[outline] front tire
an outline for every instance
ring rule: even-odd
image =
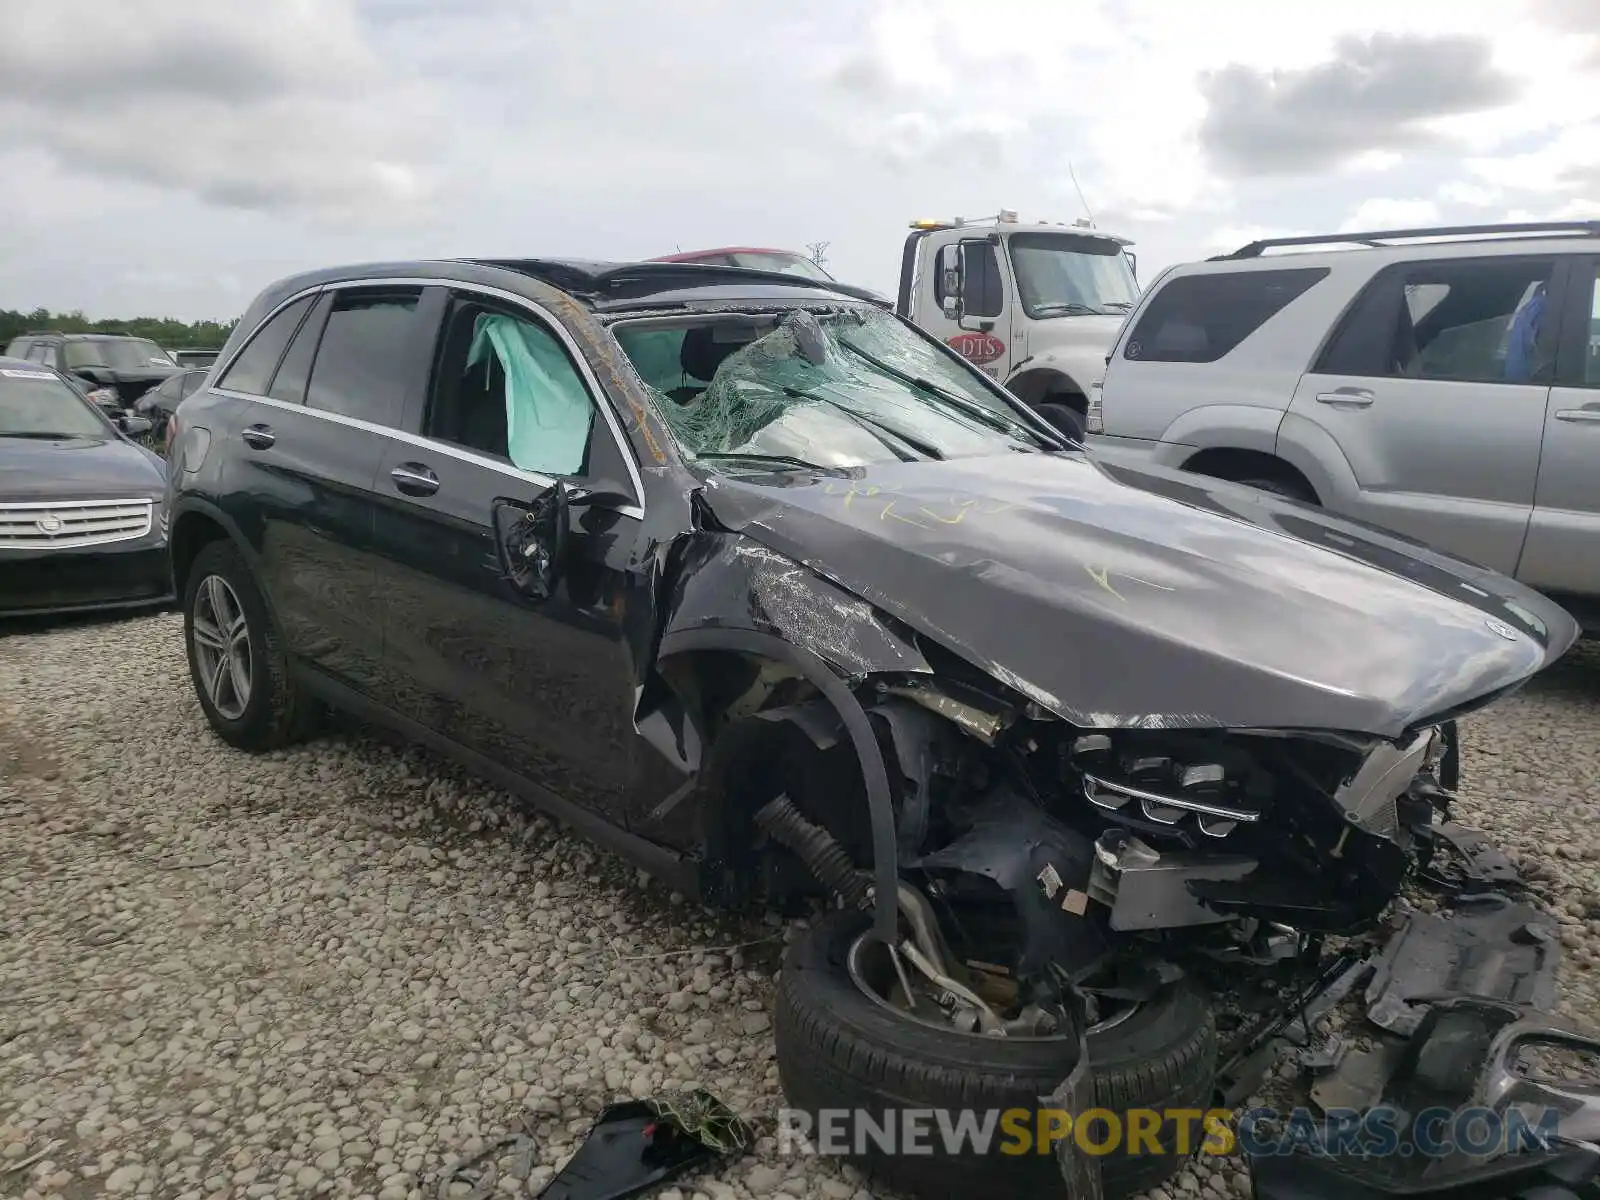
[[[290,674],[278,632],[271,621],[259,589],[235,545],[221,539],[203,547],[189,569],[182,601],[189,666],[197,697],[212,729],[231,746],[254,752],[276,749],[300,739],[309,729],[314,712],[309,698],[302,696]]]
[[[868,1140],[857,1164],[888,1187],[923,1198],[989,1196],[1062,1198],[1064,1185],[1055,1155],[1001,1153],[1007,1133],[998,1123],[986,1154],[976,1153],[969,1142],[956,1156],[942,1152],[937,1129],[958,1125],[967,1111],[981,1123],[989,1112],[1022,1109],[1033,1115],[1077,1063],[1077,1038],[995,1038],[938,1029],[877,1004],[863,993],[847,971],[849,949],[871,922],[866,914],[848,911],[829,914],[790,949],[780,975],[775,1023],[777,1063],[787,1102],[815,1118],[819,1110],[862,1110],[877,1123],[908,1110],[935,1110],[933,1154],[888,1155]],[[1210,1001],[1194,984],[1180,980],[1122,1018],[1090,1032],[1088,1043],[1096,1103],[1124,1120],[1130,1109],[1207,1109],[1211,1097],[1217,1050]],[[1183,1166],[1176,1122],[1164,1121],[1157,1134],[1163,1154],[1129,1155],[1120,1149],[1099,1159],[1105,1200],[1134,1196],[1168,1178]],[[1205,1138],[1196,1123],[1189,1131],[1191,1149]],[[1037,1117],[1030,1114],[1028,1128],[1038,1131]]]

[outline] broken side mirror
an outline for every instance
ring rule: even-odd
[[[494,509],[494,526],[502,567],[508,580],[520,595],[531,601],[544,602],[553,596],[558,586],[570,536],[569,512],[571,501],[571,487],[564,481],[558,481],[538,495],[526,506],[504,501],[497,502]]]
[[[939,275],[939,289],[943,314],[950,320],[959,321],[962,315],[963,257],[960,244],[953,243],[940,248],[937,259],[937,268]]]
[[[566,506],[570,509],[584,507],[605,509],[634,505],[635,499],[626,488],[610,480],[600,479],[588,485],[561,484],[565,488]]]

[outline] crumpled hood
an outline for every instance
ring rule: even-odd
[[[100,438],[76,437],[57,440],[0,438],[0,502],[47,500],[153,497],[163,495],[166,475],[157,458],[135,445],[109,435]]]
[[[713,476],[704,493],[718,520],[853,591],[1062,717],[1084,727],[1316,728],[1394,736],[1515,687],[1566,651],[1578,627],[1559,606],[1503,576],[1426,549],[1408,539],[1239,486],[1160,468],[1132,468],[1080,453],[1015,455],[880,465],[854,470],[851,478]]]

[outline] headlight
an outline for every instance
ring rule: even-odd
[[[1227,837],[1241,823],[1252,824],[1262,820],[1266,806],[1260,789],[1247,785],[1248,770],[1232,756],[1195,754],[1196,747],[1184,744],[1182,756],[1149,746],[1137,748],[1118,747],[1109,734],[1088,734],[1076,738],[1069,747],[1070,761],[1081,777],[1085,800],[1106,811],[1131,811],[1158,825],[1174,826],[1191,819],[1202,834],[1215,838]]]

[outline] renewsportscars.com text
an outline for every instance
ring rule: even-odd
[[[1004,1155],[1051,1154],[1065,1141],[1084,1154],[1229,1156],[1243,1152],[1255,1156],[1297,1153],[1374,1158],[1419,1154],[1433,1157],[1459,1151],[1473,1156],[1547,1148],[1561,1118],[1557,1110],[1497,1112],[1487,1108],[1425,1108],[1410,1121],[1397,1109],[1381,1106],[1367,1110],[1333,1109],[1319,1115],[1301,1107],[1287,1112],[1259,1108],[1237,1115],[1231,1109],[1134,1109],[1122,1113],[1099,1107],[1076,1114],[1057,1107],[968,1110],[912,1108],[871,1111],[863,1109],[779,1110],[777,1136],[780,1155],[860,1156],[870,1153],[897,1155]]]

